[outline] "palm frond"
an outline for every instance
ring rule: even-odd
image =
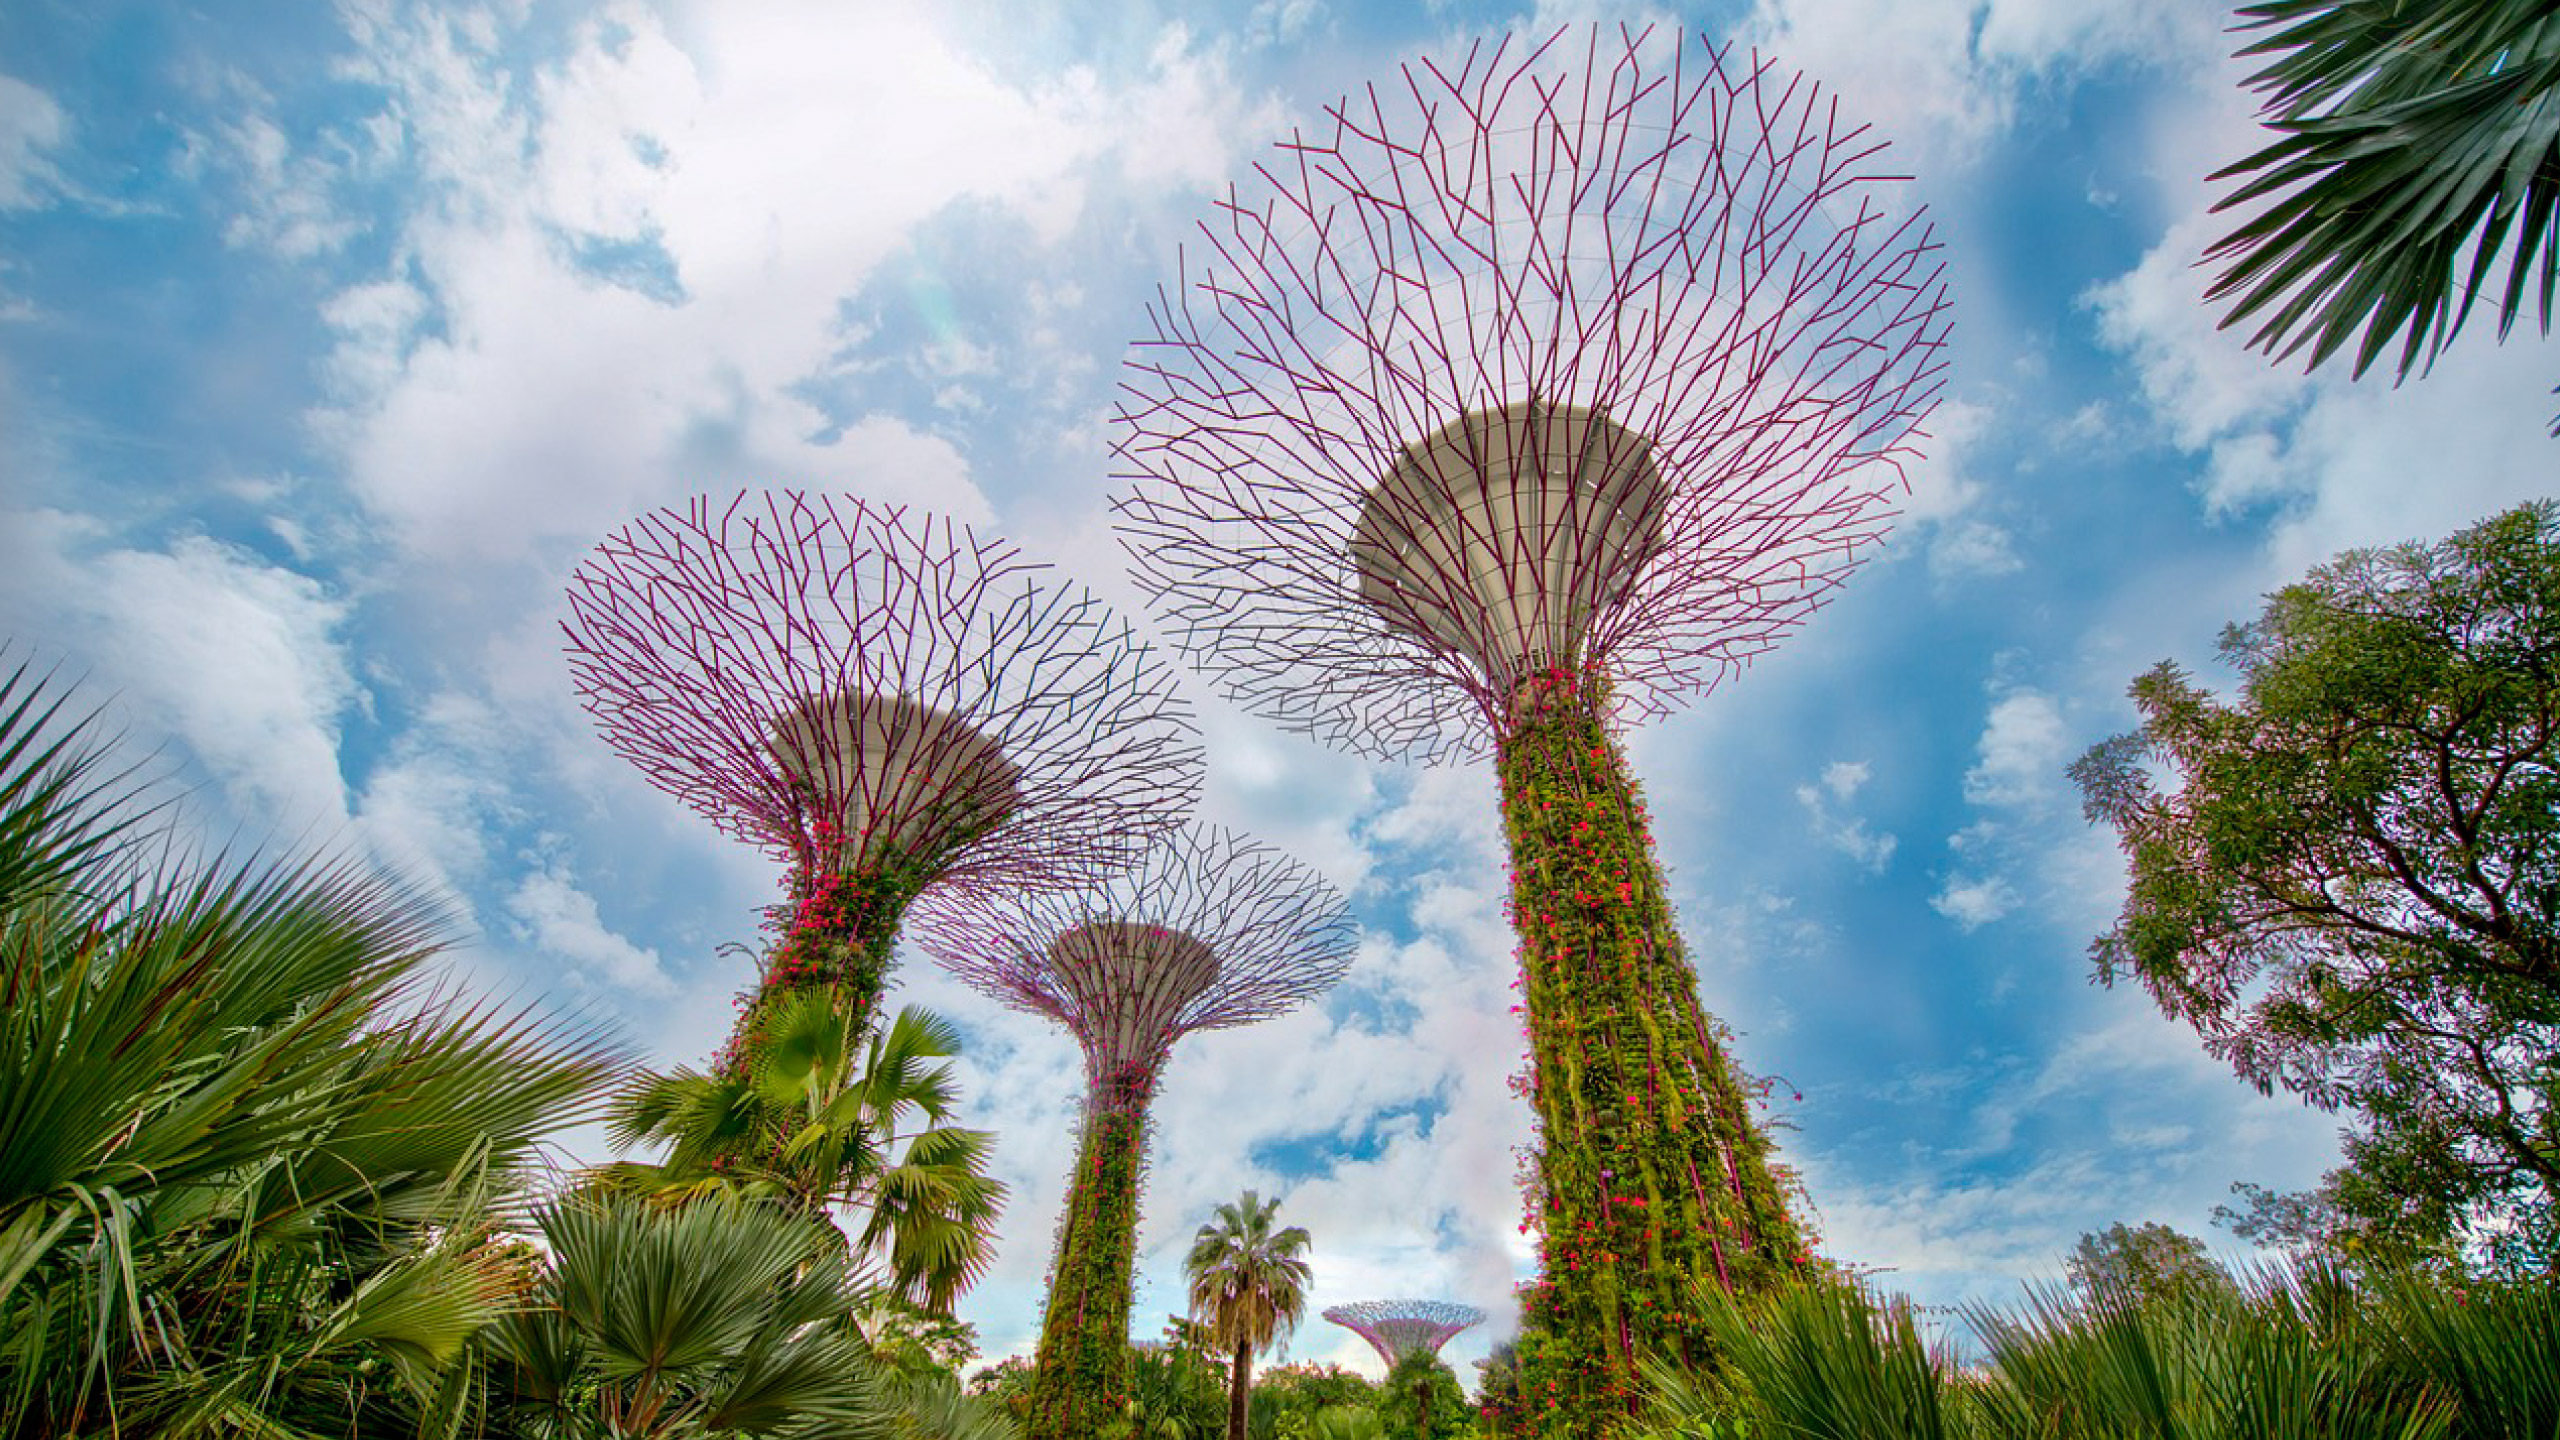
[[[2246,179],[2216,210],[2265,206],[2207,249],[2208,262],[2227,262],[2208,290],[2208,300],[2237,299],[2223,325],[2259,320],[2249,342],[2283,359],[2307,349],[2312,367],[2356,341],[2352,370],[2359,376],[2397,340],[2400,376],[2433,360],[2484,296],[2496,309],[2502,338],[2530,306],[2548,335],[2560,269],[2560,21],[2533,0],[2477,0],[2423,7],[2358,0],[2279,0],[2243,9],[2243,24],[2275,32],[2242,53],[2280,56],[2251,81],[2265,93],[2275,141],[2212,177]]]

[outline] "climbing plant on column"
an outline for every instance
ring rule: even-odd
[[[1086,892],[984,899],[957,894],[928,896],[917,908],[921,947],[960,979],[1007,1005],[1051,1018],[1074,1034],[1087,1060],[1078,1155],[1059,1234],[1026,1414],[1029,1440],[1083,1440],[1108,1433],[1126,1404],[1129,1386],[1128,1327],[1148,1110],[1175,1042],[1193,1031],[1244,1025],[1282,1013],[1327,990],[1347,968],[1356,933],[1339,894],[1308,869],[1267,847],[1217,828],[1186,828],[1133,869]]]
[[[1749,1288],[1788,1274],[1803,1246],[1724,1030],[1702,1011],[1612,725],[1664,714],[1774,646],[1842,583],[1885,528],[1913,437],[1942,386],[1948,307],[1939,242],[1879,156],[1883,144],[1805,77],[1672,32],[1594,26],[1478,43],[1356,92],[1283,142],[1200,225],[1179,291],[1160,295],[1125,376],[1116,447],[1133,488],[1115,504],[1136,577],[1181,647],[1246,708],[1381,759],[1496,755],[1510,847],[1531,1063],[1521,1083],[1541,1122],[1524,1185],[1543,1254],[1518,1353],[1549,1433],[1604,1437],[1631,1425],[1639,1360],[1691,1361],[1705,1341],[1687,1311],[1694,1282]]]

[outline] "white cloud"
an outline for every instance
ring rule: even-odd
[[[139,741],[171,735],[221,783],[237,815],[251,817],[258,833],[333,842],[347,826],[348,808],[338,754],[343,716],[366,701],[340,634],[349,604],[315,579],[202,536],[181,538],[165,550],[112,548],[100,524],[54,512],[21,512],[0,518],[10,538],[0,576],[0,616],[10,628],[68,647],[97,666],[92,682],[141,724]]]
[[[2019,898],[2007,881],[1999,876],[1957,876],[1950,877],[1940,891],[1930,899],[1931,907],[1957,923],[1960,929],[1969,932],[2007,916],[2018,907]]]
[[[341,162],[297,152],[287,133],[264,115],[249,113],[227,126],[222,138],[241,171],[234,185],[241,204],[225,234],[233,245],[259,247],[289,261],[304,261],[337,250],[362,231],[362,222],[340,208],[330,191],[343,170]]]
[[[2335,1119],[2285,1098],[2257,1096],[2205,1053],[2191,1031],[2160,1018],[2138,993],[2099,998],[2046,1052],[1976,1057],[1951,1071],[1908,1070],[1891,1099],[1900,1111],[1960,1106],[1966,1121],[1947,1141],[1913,1144],[1895,1164],[1856,1163],[1836,1150],[1807,1148],[1799,1157],[1822,1210],[1830,1251],[1887,1269],[1885,1283],[1932,1304],[2015,1301],[2019,1278],[2056,1275],[2073,1237],[2121,1221],[2159,1220],[2210,1238],[2210,1213],[2235,1179],[2299,1189],[2336,1161]]]
[[[2057,702],[2049,695],[2021,688],[2002,695],[1992,704],[1977,749],[1977,760],[1964,779],[1964,797],[1974,805],[2014,808],[2046,801],[2056,794],[2069,751],[2069,736]]]
[[[2273,590],[2344,548],[2440,536],[2506,506],[2549,493],[2555,451],[2545,429],[2555,407],[2550,351],[2525,336],[2499,346],[2491,319],[2477,316],[2430,373],[2394,387],[2387,357],[2362,381],[2350,381],[2342,357],[2305,376],[2299,359],[2279,365],[2246,344],[2255,321],[2217,328],[2228,307],[2206,307],[2202,294],[2219,268],[2201,264],[2205,247],[2247,217],[2206,213],[2218,192],[2202,183],[2198,155],[2234,160],[2266,141],[2243,91],[2225,83],[2199,90],[2196,106],[2164,109],[2148,145],[2170,209],[2163,233],[2134,268],[2088,291],[2100,338],[2129,364],[2150,425],[2203,463],[2194,485],[2209,517],[2226,520],[2272,510],[2274,521],[2255,591]]]
[[[2199,3],[2135,6],[2088,5],[2076,0],[1758,0],[1739,34],[1833,89],[1888,137],[1919,152],[1916,167],[1929,174],[1963,163],[2014,120],[2030,86],[2049,77],[2088,72],[2111,62],[2146,62],[2170,67],[2187,66],[2222,49],[2223,11]]]
[[[1808,812],[1815,835],[1826,845],[1846,855],[1869,873],[1881,873],[1888,867],[1899,842],[1894,834],[1873,830],[1865,817],[1838,812],[1848,806],[1869,778],[1870,768],[1867,762],[1838,761],[1825,767],[1818,785],[1799,786],[1795,795]]]
[[[992,514],[955,439],[878,409],[846,416],[822,410],[808,387],[858,381],[859,326],[842,308],[930,220],[962,204],[984,205],[1026,222],[1035,245],[1056,242],[1079,218],[1095,176],[1186,193],[1225,177],[1241,136],[1268,128],[1271,114],[1178,24],[1160,34],[1141,74],[1107,79],[1086,68],[1016,84],[957,46],[932,6],[706,5],[665,19],[649,6],[613,5],[578,31],[568,56],[526,80],[505,71],[493,36],[439,11],[358,20],[366,79],[388,89],[432,198],[407,224],[395,273],[351,290],[334,306],[337,393],[320,426],[343,450],[357,490],[417,550],[445,559],[503,556],[551,537],[593,536],[650,504],[740,483],[844,489],[985,522]],[[985,350],[958,340],[933,350],[945,362]]]
[[[545,956],[566,962],[582,980],[595,989],[653,996],[671,995],[676,989],[655,951],[638,945],[605,925],[595,898],[576,883],[575,876],[555,860],[522,879],[506,906],[522,928],[525,941]]]
[[[0,211],[30,208],[43,204],[60,182],[49,154],[61,146],[68,134],[68,121],[60,105],[41,89],[10,76],[0,74]]]

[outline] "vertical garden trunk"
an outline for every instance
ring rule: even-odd
[[[1026,1434],[1029,1440],[1087,1440],[1123,1416],[1131,1380],[1128,1346],[1138,1197],[1144,1156],[1146,1113],[1152,1087],[1152,1074],[1098,1082],[1089,1097],[1035,1361]]]
[[[741,1000],[741,1012],[718,1062],[722,1070],[738,1074],[750,1056],[769,1014],[779,1001],[807,990],[829,986],[858,1038],[865,1034],[877,1011],[900,925],[917,886],[899,876],[847,874],[820,868],[795,877],[780,934],[755,991]]]
[[[1522,1385],[1539,1436],[1606,1437],[1626,1429],[1640,1355],[1697,1365],[1710,1357],[1690,1296],[1701,1281],[1735,1291],[1765,1287],[1794,1273],[1807,1257],[1721,1025],[1705,1013],[1678,937],[1637,788],[1604,724],[1602,687],[1590,678],[1555,670],[1532,677],[1516,695],[1496,743],[1531,1060],[1528,1083],[1540,1130],[1527,1204],[1540,1235],[1541,1276],[1523,1296]]]

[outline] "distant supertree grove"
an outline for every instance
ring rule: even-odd
[[[1414,1353],[1437,1354],[1451,1338],[1485,1319],[1481,1309],[1453,1302],[1425,1300],[1387,1300],[1360,1302],[1332,1307],[1321,1312],[1324,1319],[1350,1330],[1367,1340],[1390,1369]]]
[[[1014,547],[943,519],[843,499],[772,493],[699,499],[641,517],[602,543],[573,573],[566,647],[581,697],[606,740],[661,788],[786,864],[791,907],[738,1034],[777,995],[810,986],[834,986],[859,1029],[875,1011],[904,911],[929,886],[971,891],[1085,885],[1132,863],[1190,807],[1202,768],[1191,719],[1161,660],[1097,599],[1023,559]]]
[[[1804,621],[1882,535],[1916,428],[1941,386],[1948,306],[1935,234],[1878,162],[1883,144],[1802,76],[1672,36],[1591,29],[1485,44],[1356,93],[1277,148],[1204,224],[1181,288],[1161,294],[1125,375],[1116,446],[1134,488],[1116,503],[1137,577],[1187,653],[1249,708],[1359,752],[1424,758],[1493,752],[1508,835],[1538,1137],[1525,1187],[1543,1274],[1524,1294],[1523,1375],[1541,1397],[1543,1434],[1609,1435],[1626,1425],[1640,1355],[1694,1364],[1710,1358],[1692,1287],[1772,1284],[1806,1261],[1806,1245],[1722,1027],[1701,1007],[1638,794],[1609,721],[1652,717],[1713,686]]]
[[[963,981],[1009,1006],[1047,1017],[1073,1033],[1085,1055],[1087,1084],[1076,1163],[1058,1239],[1031,1389],[1030,1440],[1083,1440],[1122,1415],[1129,1391],[1128,1330],[1148,1111],[1175,1041],[1194,1031],[1244,1025],[1283,1013],[1329,988],[1348,967],[1356,933],[1340,895],[1304,866],[1259,843],[1213,828],[1182,830],[1138,866],[1088,890],[991,896],[937,895],[918,908],[916,927],[922,948]]]

